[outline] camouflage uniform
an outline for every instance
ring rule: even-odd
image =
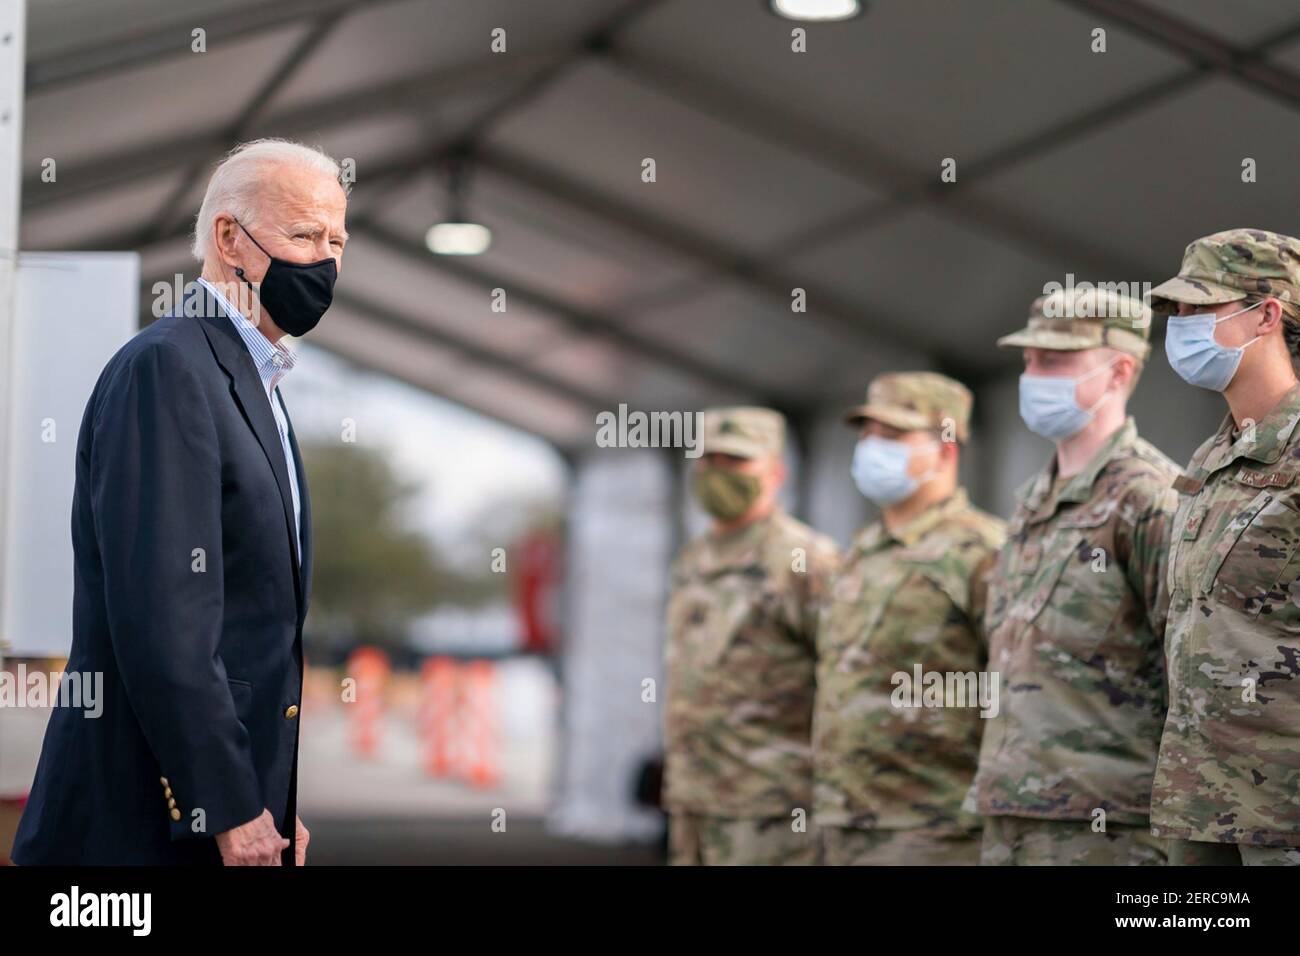
[[[1168,529],[1176,498],[1170,486],[1178,471],[1171,461],[1139,436],[1131,418],[1111,436],[1077,475],[1059,479],[1055,459],[1019,491],[1007,542],[990,581],[985,624],[988,635],[990,668],[1000,673],[1001,712],[986,725],[972,798],[985,818],[983,863],[1164,863],[1166,846],[1149,835],[1150,785],[1166,705],[1162,642],[1167,597],[1164,590]],[[1145,359],[1151,314],[1141,303],[1110,293],[1106,302],[1075,289],[1074,318],[1062,318],[1063,293],[1036,301],[1028,328],[1000,340],[998,344],[1072,350],[1108,345]]]
[[[818,841],[811,825],[811,721],[814,685],[814,652],[817,611],[838,558],[834,542],[777,509],[768,517],[727,533],[710,532],[690,544],[673,564],[668,608],[665,805],[670,813],[670,846],[673,863],[816,863]],[[753,457],[780,454],[784,443],[783,419],[770,410],[744,408],[705,412],[703,450]]]
[[[1067,821],[1032,819],[1010,816],[990,816],[985,821],[985,843],[980,862],[984,866],[1073,865],[1129,866],[1134,865],[1166,865],[1172,855],[1169,842],[1152,835],[1146,828],[1106,823],[1105,830],[1093,829],[1092,824],[1071,820]]]
[[[795,826],[792,816],[745,818],[676,811],[671,816],[669,854],[670,862],[675,865],[812,865],[819,862],[818,836],[810,826]]]
[[[834,583],[818,629],[817,692],[813,733],[815,814],[827,864],[929,865],[978,863],[979,818],[960,808],[974,774],[982,726],[976,694],[966,702],[943,701],[944,707],[896,707],[897,674],[912,678],[917,665],[923,674],[976,675],[985,667],[985,649],[979,629],[983,603],[982,579],[1005,538],[1003,522],[973,507],[961,488],[892,532],[879,520],[862,530]],[[906,430],[952,430],[952,439],[965,441],[971,405],[970,393],[959,383],[931,372],[881,375],[869,387],[867,404],[848,412],[851,424],[869,418]]]
[[[822,839],[822,864],[832,866],[936,866],[977,865],[980,861],[980,843],[976,832],[929,828],[895,829],[850,827],[824,827],[819,824],[818,829]]]
[[[1185,473],[1174,483],[1180,501],[1172,529],[1169,564],[1170,610],[1166,641],[1171,699],[1153,789],[1152,826],[1158,833],[1195,840],[1213,857],[1208,842],[1234,845],[1216,850],[1222,863],[1300,864],[1300,786],[1300,480],[1300,386],[1296,386],[1259,422],[1237,432],[1231,414],[1195,453]],[[1271,294],[1283,301],[1289,324],[1300,314],[1300,240],[1261,231],[1239,229],[1209,236],[1188,245],[1179,275],[1153,290],[1153,307],[1169,313],[1178,301],[1203,306]]]

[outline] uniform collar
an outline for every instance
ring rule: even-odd
[[[1047,468],[1040,472],[1029,491],[1025,504],[1031,515],[1031,522],[1041,521],[1051,517],[1062,503],[1077,503],[1089,500],[1098,477],[1103,469],[1115,458],[1134,444],[1137,434],[1135,420],[1130,415],[1094,454],[1081,471],[1067,480],[1063,487],[1053,495],[1052,489],[1057,477],[1057,461],[1054,455]]]
[[[1202,466],[1207,475],[1231,464],[1239,458],[1248,458],[1264,464],[1273,464],[1279,460],[1289,443],[1300,417],[1300,383],[1291,389],[1252,429],[1246,428],[1234,442],[1233,435],[1235,422],[1230,413],[1225,417],[1211,443],[1211,449]]]
[[[962,487],[958,487],[948,497],[934,504],[896,530],[889,532],[891,537],[908,547],[914,547],[932,530],[958,511],[963,510],[968,506],[968,498],[966,490]]]
[[[892,531],[886,528],[882,519],[874,522],[863,531],[856,545],[863,551],[871,550],[892,540],[908,548],[915,547],[933,530],[959,512],[969,508],[968,494],[964,487],[958,487],[947,498],[935,503],[899,528]]]
[[[768,516],[754,521],[740,528],[723,533],[709,532],[705,538],[705,547],[702,555],[701,566],[707,571],[753,564],[761,557],[764,544],[776,522],[784,512],[778,505]]]

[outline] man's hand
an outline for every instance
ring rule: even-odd
[[[295,857],[295,865],[300,866],[305,865],[306,859],[307,846],[310,839],[309,832],[301,820],[301,818],[296,816]]]
[[[260,816],[249,822],[217,835],[216,840],[225,866],[281,866],[281,852],[289,846],[289,841],[281,836],[277,830],[269,810],[264,809]]]

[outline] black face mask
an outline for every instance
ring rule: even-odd
[[[273,257],[236,221],[249,238],[270,260],[270,266],[256,289],[245,276],[243,268],[236,268],[235,273],[255,291],[262,305],[280,328],[288,334],[296,337],[304,335],[315,327],[331,303],[333,288],[338,275],[335,258],[328,258],[312,263],[298,264]]]

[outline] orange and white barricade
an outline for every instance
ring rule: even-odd
[[[447,657],[432,657],[423,662],[421,673],[422,698],[419,710],[420,731],[424,744],[424,769],[432,777],[446,777],[453,773],[456,726],[459,666],[454,659]]]
[[[378,648],[366,646],[355,650],[349,657],[346,675],[355,681],[355,699],[351,704],[351,722],[349,738],[355,753],[364,758],[372,758],[378,750],[381,741],[385,706],[384,697],[390,669],[387,655]]]
[[[466,665],[464,702],[465,738],[467,745],[466,777],[473,787],[485,789],[495,788],[500,780],[498,744],[496,694],[496,666],[491,660],[477,660]]]
[[[419,723],[424,746],[424,768],[430,776],[460,778],[479,788],[494,788],[500,781],[495,664],[488,660],[460,662],[448,657],[434,657],[423,662],[421,684],[423,697],[419,712]]]

